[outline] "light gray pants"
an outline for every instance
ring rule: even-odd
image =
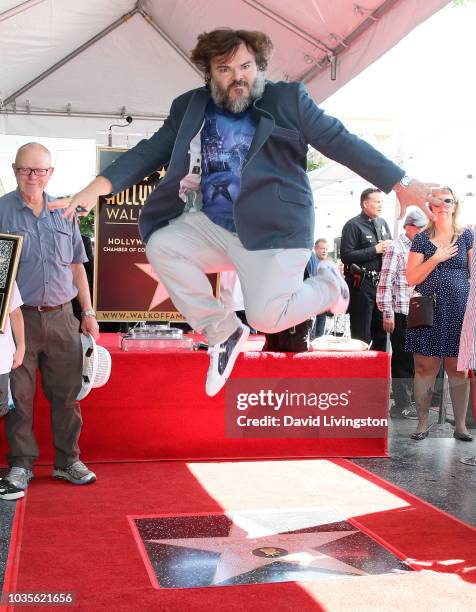
[[[195,330],[205,333],[210,345],[222,342],[232,334],[240,323],[234,312],[226,309],[213,295],[212,288],[206,274],[236,269],[242,288],[247,319],[251,326],[263,332],[272,333],[286,329],[329,309],[339,296],[339,290],[329,277],[322,275],[303,281],[303,272],[312,252],[308,249],[273,249],[253,251],[245,249],[237,236],[214,223],[202,212],[189,212],[181,215],[167,226],[156,231],[149,239],[146,250],[147,256],[175,305]]]

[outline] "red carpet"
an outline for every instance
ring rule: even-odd
[[[92,486],[76,487],[50,479],[50,469],[39,468],[24,500],[17,504],[16,529],[12,543],[4,591],[31,592],[75,592],[77,609],[88,611],[211,611],[307,611],[410,610],[470,610],[474,602],[474,593],[469,583],[476,582],[476,530],[345,460],[288,461],[190,464],[176,462],[96,465],[99,481]],[[301,583],[285,583],[205,588],[156,590],[152,587],[144,564],[128,524],[127,515],[141,515],[219,512],[224,509],[291,508],[313,506],[335,507],[358,527],[420,571],[394,575],[370,576]],[[39,608],[21,607],[25,611]]]
[[[371,438],[315,438],[228,438],[225,433],[225,389],[212,399],[206,396],[204,388],[209,358],[204,351],[181,353],[142,353],[121,351],[118,346],[120,335],[103,333],[100,343],[110,350],[112,357],[112,371],[110,380],[104,387],[94,390],[81,403],[84,423],[80,443],[83,458],[86,462],[107,461],[242,459],[313,457],[387,456],[387,437]],[[305,353],[301,354],[263,353],[259,350],[263,340],[254,340],[247,345],[248,352],[240,355],[233,371],[232,379],[340,379],[345,390],[348,378],[372,387],[372,399],[378,406],[380,417],[388,417],[389,357],[386,353],[369,352],[341,353]],[[40,463],[47,464],[52,462],[49,406],[40,390],[35,403],[34,426],[40,449]],[[5,461],[6,447],[5,438],[0,433],[0,462]]]

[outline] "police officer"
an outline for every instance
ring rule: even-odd
[[[382,314],[376,304],[376,290],[382,262],[382,256],[386,249],[391,243],[391,235],[390,230],[385,220],[380,218],[384,195],[378,188],[368,188],[362,192],[360,197],[361,213],[347,222],[343,227],[341,242],[341,259],[345,265],[344,272],[350,291],[349,313],[350,319],[351,336],[370,344],[373,350],[386,351],[387,334],[383,328]]]

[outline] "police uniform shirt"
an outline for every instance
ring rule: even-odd
[[[349,220],[344,226],[342,231],[341,246],[341,259],[346,266],[346,270],[353,263],[370,271],[374,271],[379,272],[382,264],[382,256],[376,252],[375,248],[379,241],[387,240],[391,239],[391,235],[390,230],[385,220],[381,218],[371,219],[362,211],[359,215]]]

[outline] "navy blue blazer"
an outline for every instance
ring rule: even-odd
[[[251,250],[278,248],[312,248],[314,243],[314,218],[313,197],[306,171],[308,143],[326,156],[348,167],[374,185],[388,193],[404,174],[404,171],[364,141],[349,133],[339,120],[325,114],[308,95],[302,83],[267,82],[262,97],[254,101],[250,111],[257,126],[242,172],[240,192],[234,203],[234,218],[238,235],[245,248]],[[114,193],[122,191],[169,162],[168,170],[164,178],[148,198],[139,219],[140,236],[146,242],[154,231],[164,226],[183,212],[184,203],[179,197],[179,181],[189,172],[189,144],[202,126],[206,106],[211,98],[207,87],[202,87],[185,93],[174,100],[168,117],[161,128],[148,140],[143,140],[119,158],[100,174],[111,181]]]

